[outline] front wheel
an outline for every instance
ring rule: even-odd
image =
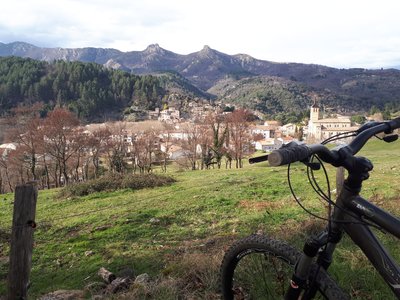
[[[225,255],[221,267],[221,286],[223,299],[233,299],[237,300],[252,299],[283,299],[294,271],[294,266],[301,254],[298,250],[284,242],[271,239],[267,237],[259,235],[253,235],[239,241],[232,245]],[[338,299],[348,299],[348,296],[344,294],[334,281],[328,276],[324,270],[319,270],[316,281],[320,294],[315,298]]]

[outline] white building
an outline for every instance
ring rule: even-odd
[[[278,130],[279,126],[274,124],[273,125],[269,125],[267,122],[263,125],[256,125],[251,128],[251,132],[253,135],[260,134],[264,137],[264,139],[274,138],[277,130]]]
[[[310,117],[308,125],[307,136],[307,140],[315,139],[313,140],[320,141],[326,139],[334,135],[351,131],[359,129],[357,127],[352,125],[351,121],[349,117],[342,116],[338,118],[322,118],[318,104],[315,101],[310,110]]]
[[[283,145],[295,140],[294,138],[290,137],[280,137],[278,138],[268,138],[263,140],[257,141],[254,144],[256,150],[259,150],[269,152],[278,149]]]
[[[2,149],[2,151],[0,152],[3,157],[7,157],[7,156],[10,151],[16,150],[17,146],[17,144],[13,143],[5,143],[0,145],[0,149]]]
[[[282,133],[283,136],[292,136],[296,133],[297,125],[292,123],[288,123],[280,127],[280,129]]]
[[[164,122],[170,123],[174,122],[178,122],[180,119],[180,111],[174,108],[175,107],[171,107],[165,110],[162,110],[159,114],[158,120]]]

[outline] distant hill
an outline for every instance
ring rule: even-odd
[[[179,94],[181,99],[193,99],[197,97],[207,98],[208,94],[191,85],[187,80],[178,74],[172,73],[167,73],[156,75],[135,75],[124,71],[110,69],[96,63],[70,62],[61,60],[48,62],[12,56],[14,57],[0,57],[0,116],[20,104],[30,104],[41,101],[44,105],[43,113],[58,105],[66,106],[80,117],[90,121],[100,120],[121,119],[123,113],[127,107],[134,106],[143,111],[162,107],[169,102],[169,95],[174,94]]]
[[[236,80],[236,94],[240,94],[238,86],[244,89],[242,95],[248,88],[241,84],[247,80],[252,81],[252,87],[259,79],[261,85],[265,82],[274,81],[276,86],[280,85],[279,89],[284,89],[302,86],[305,90],[312,91],[325,101],[327,105],[348,110],[367,110],[374,105],[382,109],[386,106],[399,106],[400,100],[400,70],[394,69],[376,70],[358,69],[339,69],[313,64],[289,63],[279,63],[257,59],[245,54],[229,55],[210,48],[206,46],[200,51],[185,55],[177,54],[162,48],[157,44],[150,45],[143,51],[122,52],[114,49],[92,48],[67,49],[61,48],[41,48],[30,44],[18,42],[7,44],[0,43],[0,56],[15,56],[28,57],[39,60],[50,61],[57,60],[94,62],[110,68],[124,70],[137,74],[158,74],[162,72],[170,72],[170,74],[179,74],[189,84],[196,86],[198,90],[210,93],[220,97],[225,101],[230,100],[225,98],[226,91],[222,88],[224,82],[229,81],[232,86]],[[269,111],[267,103],[258,105],[262,111]],[[247,101],[245,96],[233,99],[234,102]],[[306,101],[309,105],[311,100],[308,96]],[[267,79],[271,77],[283,80]],[[285,101],[284,97],[277,100]],[[233,93],[230,98],[232,101]]]

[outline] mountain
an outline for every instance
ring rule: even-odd
[[[310,96],[311,91],[322,97],[336,99],[340,106],[355,110],[368,110],[373,104],[383,109],[385,104],[396,105],[400,102],[400,70],[392,69],[369,70],[360,68],[354,69],[340,69],[314,64],[288,63],[279,63],[257,59],[245,54],[229,55],[218,51],[206,46],[200,51],[185,55],[177,54],[162,48],[157,44],[150,45],[143,51],[122,52],[114,49],[92,48],[67,49],[61,48],[42,48],[22,42],[15,42],[8,44],[0,43],[0,56],[18,56],[47,61],[59,60],[92,62],[104,65],[110,68],[125,70],[135,74],[157,74],[161,72],[167,72],[183,76],[188,82],[203,91],[207,91],[228,101],[225,97],[226,92],[222,86],[228,80],[232,86],[237,82],[236,86],[246,89],[242,82],[247,79],[255,79],[252,84],[262,77],[260,84],[268,81],[268,77],[280,78],[284,81],[273,80],[276,87],[284,88],[306,86],[309,90],[305,95],[310,103]],[[334,104],[334,99],[328,105]],[[261,95],[265,98],[269,95]]]
[[[72,62],[61,60],[50,62],[12,56],[10,57],[0,57],[0,117],[18,105],[30,105],[35,102],[40,102],[44,104],[42,114],[46,114],[49,110],[58,105],[66,106],[81,118],[89,121],[118,119],[125,115],[129,114],[129,107],[136,107],[135,111],[142,112],[162,107],[166,104],[171,104],[172,99],[178,99],[173,104],[178,107],[183,102],[199,98],[210,98],[208,94],[192,85],[178,73],[167,72],[153,75],[135,75],[124,71],[107,68],[100,64],[76,61]]]
[[[61,48],[42,48],[22,42],[16,42],[8,44],[0,44],[0,56],[16,56],[47,61],[59,60],[93,62],[117,69],[127,70],[137,74],[146,74],[163,71],[173,71],[179,73],[203,90],[207,90],[226,77],[240,78],[260,75],[275,76],[289,78],[307,78],[328,72],[331,68],[315,65],[275,63],[256,59],[246,54],[231,55],[225,54],[206,46],[202,50],[186,55],[182,55],[163,49],[157,44],[150,45],[143,51],[122,52],[114,49],[92,48],[79,48],[75,49]]]
[[[100,64],[106,64],[108,60],[109,60],[123,53],[122,52],[114,49],[92,48],[64,49],[66,48],[42,48],[23,42],[14,42],[8,44],[0,43],[0,56],[15,56],[36,59],[50,62],[54,60],[79,61],[86,62],[94,62]]]

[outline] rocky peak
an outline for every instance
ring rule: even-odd
[[[200,52],[205,54],[209,53],[213,53],[215,51],[207,45],[205,45]]]
[[[165,52],[165,50],[160,47],[159,44],[155,43],[157,44],[152,44],[147,47],[144,51],[144,53],[149,54],[164,54]]]
[[[198,54],[200,57],[207,58],[212,58],[216,56],[217,52],[218,51],[216,51],[208,46],[209,45],[205,45],[202,50],[198,52]]]

